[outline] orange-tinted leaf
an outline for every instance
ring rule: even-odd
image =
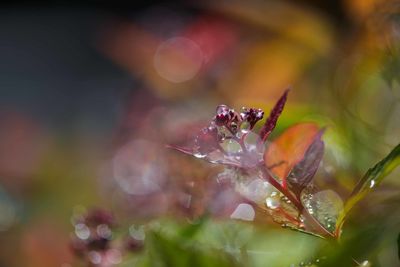
[[[264,155],[264,160],[267,167],[270,168],[272,173],[283,181],[285,186],[287,176],[293,167],[303,159],[305,153],[314,140],[319,131],[319,127],[313,123],[301,123],[292,126],[287,129],[276,139],[268,147]]]
[[[301,161],[293,167],[286,179],[292,190],[296,195],[300,197],[301,192],[310,184],[314,176],[317,171],[321,161],[323,157],[324,149],[324,143],[321,139],[324,129],[320,130],[315,139],[307,149]]]

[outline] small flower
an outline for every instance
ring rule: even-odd
[[[257,122],[261,120],[262,119],[264,115],[264,111],[261,109],[249,108],[243,107],[242,110],[241,114],[242,120],[246,121],[250,124],[250,128],[253,128]]]

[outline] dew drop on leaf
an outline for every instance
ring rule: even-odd
[[[240,125],[240,130],[242,134],[248,133],[250,131],[251,125],[248,121],[243,121]]]
[[[228,139],[228,138],[232,138],[233,136],[231,132],[224,126],[219,126],[217,127],[218,131],[218,134],[222,141],[223,140]]]
[[[276,192],[272,192],[270,196],[266,198],[265,203],[267,207],[267,208],[272,209],[276,209],[280,207],[280,197],[278,193]]]
[[[229,154],[234,154],[242,152],[242,149],[240,145],[236,140],[230,139],[226,139],[221,143],[221,147]]]
[[[370,188],[373,188],[375,185],[375,180],[371,180],[370,183]]]
[[[301,200],[303,204],[307,210],[309,214],[316,218],[324,227],[330,231],[334,231],[335,229],[336,221],[340,213],[343,209],[343,202],[339,195],[335,192],[331,190],[326,190],[315,193],[311,193],[306,190],[302,195]]]
[[[259,159],[262,159],[262,157],[265,151],[265,147],[258,134],[257,134],[253,132],[248,132],[244,138],[244,144],[246,148],[249,152],[254,152],[258,154],[260,154],[261,158]]]
[[[200,159],[203,158],[204,158],[208,155],[198,152],[200,151],[196,151],[193,155],[195,157]]]
[[[246,181],[241,182],[237,182],[235,186],[236,191],[246,198],[256,203],[263,203],[266,198],[272,193],[275,188],[270,184],[264,180],[259,178],[250,177],[248,178],[251,178]]]
[[[360,266],[365,267],[371,267],[371,263],[367,260],[366,260],[362,262]]]

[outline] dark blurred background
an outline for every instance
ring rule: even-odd
[[[185,180],[211,176],[206,166],[164,150],[163,144],[180,142],[212,115],[216,104],[225,103],[235,107],[252,106],[264,108],[267,112],[285,88],[292,85],[289,101],[276,132],[298,121],[313,121],[328,128],[325,139],[327,146],[325,172],[320,174],[322,183],[329,184],[331,179],[337,179],[338,190],[345,197],[362,173],[399,142],[400,128],[399,40],[400,36],[399,2],[386,0],[296,1],[253,0],[249,1],[132,1],[128,3],[104,1],[71,2],[67,1],[42,2],[18,1],[3,2],[0,8],[0,266],[71,266],[73,258],[68,249],[71,216],[86,207],[101,206],[112,209],[125,223],[177,212],[175,195],[179,195]],[[388,197],[398,194],[398,171],[382,188]],[[380,256],[381,266],[395,266],[391,256]],[[384,255],[391,255],[391,245]],[[203,208],[195,207],[194,214]]]

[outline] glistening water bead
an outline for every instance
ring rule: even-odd
[[[229,154],[236,154],[242,152],[242,149],[240,145],[236,140],[231,139],[227,139],[222,142],[221,147]]]
[[[240,132],[243,134],[245,134],[249,132],[251,127],[250,123],[247,121],[243,121],[240,126]]]
[[[252,174],[245,178],[246,180],[245,181],[241,181],[238,179],[235,180],[235,190],[241,194],[241,195],[250,200],[256,203],[263,203],[268,196],[272,193],[275,188],[270,184],[264,180],[260,178],[258,178],[257,174]]]
[[[271,209],[275,209],[279,207],[280,205],[280,197],[278,193],[276,192],[272,192],[270,196],[266,198],[266,206]]]
[[[324,227],[330,231],[334,231],[335,225],[340,212],[343,208],[343,203],[339,195],[331,190],[325,190],[315,193],[311,193],[307,192],[303,194],[301,200],[303,204],[306,208],[309,214],[314,216]]]

